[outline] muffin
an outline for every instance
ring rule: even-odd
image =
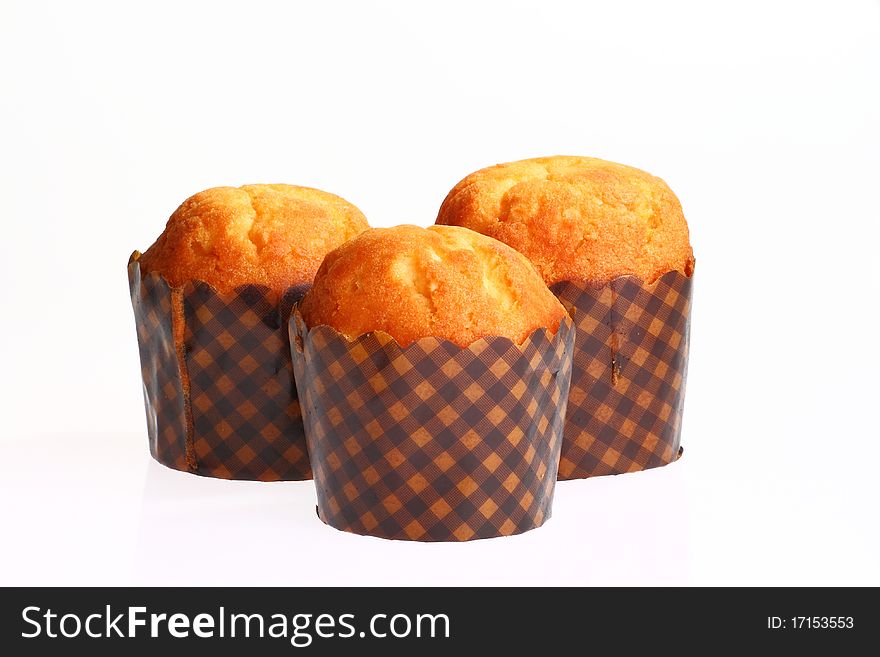
[[[318,190],[288,185],[252,185],[239,188],[221,187],[203,191],[186,200],[171,216],[161,237],[142,255],[135,251],[129,263],[130,290],[137,324],[151,455],[171,468],[213,477],[270,481],[305,479],[311,476],[302,422],[293,379],[287,325],[291,307],[309,286],[325,253],[368,227],[359,210],[339,197]]]
[[[555,333],[566,312],[526,258],[506,245],[464,228],[435,226],[426,229],[410,225],[371,229],[328,254],[317,274],[314,285],[302,301],[301,312],[307,326],[325,324],[352,339],[377,329],[389,334],[403,347],[423,337],[443,338],[464,347],[485,336],[503,336],[520,343],[539,327],[548,328]]]
[[[142,273],[156,272],[162,275],[173,288],[195,280],[206,282],[219,292],[228,293],[241,286],[252,284],[268,286],[272,300],[277,300],[289,287],[310,283],[327,253],[369,227],[364,215],[354,206],[338,196],[312,188],[280,184],[213,188],[200,192],[189,198],[172,214],[163,233],[140,258]]]
[[[663,180],[638,169],[593,158],[556,156],[496,165],[468,175],[449,192],[439,211],[436,224],[467,227],[505,242],[528,257],[563,303],[572,310],[577,331],[571,388],[559,476],[563,479],[629,472],[667,464],[678,458],[689,338],[689,315],[694,258],[680,202]]]
[[[529,261],[508,246],[463,228],[400,226],[367,231],[328,254],[290,324],[294,368],[317,491],[319,518],[337,529],[391,539],[427,541],[459,541],[515,534],[538,527],[550,516],[571,368],[572,320]]]
[[[526,160],[493,166],[470,174],[451,190],[441,206],[436,224],[467,227],[504,242],[526,255],[536,266],[547,284],[576,279],[605,282],[622,275],[634,275],[649,283],[668,271],[676,270],[688,273],[694,264],[688,228],[678,199],[663,180],[635,168],[594,158],[558,156]]]

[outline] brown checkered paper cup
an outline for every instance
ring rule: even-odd
[[[620,277],[600,287],[581,281],[566,281],[550,286],[562,303],[572,311],[577,330],[575,342],[574,360],[559,472],[560,480],[637,471],[669,464],[681,455],[680,438],[688,355],[692,277],[672,270],[650,285],[633,276]]]
[[[139,261],[140,253],[136,251],[129,260],[128,275],[138,337],[151,456],[170,468],[218,478],[268,481],[309,479],[311,475],[301,416],[292,374],[287,325],[291,307],[308,289],[303,286],[289,288],[279,304],[270,300],[267,287],[252,285],[240,287],[230,294],[221,294],[204,282],[192,282],[174,289],[158,273],[142,274]]]
[[[571,373],[574,327],[567,317],[556,333],[538,328],[521,346],[504,337],[483,338],[465,349],[442,339],[424,338],[404,348],[384,332],[371,333],[350,341],[327,325],[308,329],[296,311],[290,321],[293,361],[317,492],[317,512],[322,521],[337,529],[384,538],[423,541],[460,541],[516,534],[541,526],[550,515]]]

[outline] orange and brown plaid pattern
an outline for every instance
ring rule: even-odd
[[[128,267],[130,292],[135,315],[142,374],[150,453],[159,462],[173,469],[187,470],[185,406],[172,329],[171,292],[166,282],[160,277],[153,275],[142,278],[140,268],[133,260]]]
[[[326,325],[307,329],[296,312],[290,322],[294,366],[314,472],[320,519],[337,529],[385,538],[424,541],[462,541],[520,533],[538,527],[550,516],[569,384],[574,336],[573,324],[567,318],[555,335],[539,328],[521,346],[501,337],[483,338],[466,349],[436,338],[422,339],[402,349],[388,334],[371,333],[350,341]]]
[[[246,285],[229,294],[220,294],[204,282],[187,283],[182,289],[183,350],[174,341],[173,292],[162,277],[154,273],[142,276],[136,252],[129,264],[130,287],[138,332],[151,452],[155,459],[170,467],[212,477],[268,481],[309,479],[311,474],[292,370],[286,322],[293,302],[303,295],[305,288],[290,288],[279,305],[271,302],[264,287]],[[185,372],[181,372],[181,353]]]
[[[574,362],[559,472],[560,480],[637,471],[664,465],[678,459],[687,369],[692,278],[673,270],[647,286],[638,277],[624,276],[599,287],[580,281],[566,281],[553,285],[552,289],[566,307],[572,309],[577,330],[574,353]]]

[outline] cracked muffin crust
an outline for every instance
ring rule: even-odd
[[[678,199],[663,180],[638,169],[594,158],[570,156],[555,156],[523,160],[489,167],[470,174],[451,190],[441,206],[436,224],[467,227],[506,243],[527,256],[535,265],[548,285],[564,280],[583,280],[606,282],[618,276],[632,274],[650,283],[667,271],[680,270],[689,275],[694,267],[687,225]]]
[[[221,293],[229,292],[242,284],[268,285],[276,299],[290,286],[311,282],[326,253],[369,227],[364,215],[354,206],[338,196],[317,189],[281,184],[213,188],[198,193],[186,200],[171,216],[162,235],[140,258],[143,272],[157,271],[173,286],[180,286],[190,280],[206,281]]]
[[[299,307],[307,326],[328,325],[351,339],[372,331],[380,330],[390,335],[403,347],[423,337],[443,338],[465,347],[482,337],[503,336],[521,344],[536,328],[557,329],[566,312],[528,260],[511,248],[493,239],[464,228],[443,226],[422,227],[403,225],[397,227],[371,229],[329,253],[317,273],[313,286]]]

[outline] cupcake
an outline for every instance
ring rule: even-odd
[[[557,156],[502,164],[472,173],[451,189],[439,211],[436,224],[467,227],[509,244],[530,259],[548,285],[572,312],[577,329],[574,364],[559,475],[563,479],[628,472],[664,465],[678,458],[687,362],[691,285],[694,263],[688,228],[679,201],[664,181],[640,170],[594,158]]]
[[[464,228],[400,226],[367,231],[328,254],[290,323],[294,367],[317,492],[319,518],[337,529],[386,538],[428,541],[458,541],[514,534],[540,526],[549,517],[561,443],[574,337],[570,316],[525,257],[502,243]]]
[[[137,324],[151,455],[166,466],[203,475],[229,479],[282,480],[309,479],[310,470],[299,406],[293,381],[286,327],[291,307],[309,287],[325,254],[369,227],[360,210],[337,196],[319,190],[288,185],[251,185],[238,188],[222,187],[206,190],[187,199],[168,220],[165,230],[145,253],[134,252],[129,263],[130,290]]]

